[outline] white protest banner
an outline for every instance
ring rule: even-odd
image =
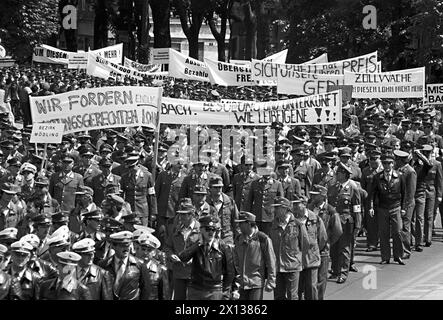
[[[427,103],[428,105],[437,104],[443,104],[443,84],[428,84],[426,85]]]
[[[263,59],[261,60],[266,61],[271,61],[277,63],[285,63],[286,61],[288,50],[289,49],[284,49],[286,50],[283,50],[274,54]]]
[[[64,130],[65,134],[88,130],[93,130],[106,128],[136,126],[144,126],[154,128],[157,126],[157,115],[161,100],[162,88],[158,87],[113,86],[111,87],[90,88],[77,90],[55,95],[30,97],[30,101],[32,118],[34,123],[60,123],[64,124]]]
[[[196,80],[200,81],[209,82],[208,70],[205,63],[193,58],[188,57],[177,51],[173,49],[170,49],[169,70],[169,75],[172,77],[181,79]]]
[[[132,60],[126,57],[124,57],[124,65],[125,67],[129,67],[137,70],[140,72],[151,72],[149,73],[161,71],[161,66],[156,64],[142,64]]]
[[[232,64],[208,59],[205,59],[206,64],[208,69],[209,77],[211,83],[224,86],[251,86],[255,84],[251,77],[251,69],[245,66]]]
[[[318,57],[303,63],[301,64],[317,64],[328,63],[328,57],[327,53],[323,53],[322,55],[318,56]]]
[[[327,87],[327,92],[335,91],[338,90],[342,90],[342,94],[343,102],[344,104],[349,102],[352,98],[352,85],[331,85]]]
[[[128,78],[134,80],[143,80],[143,75],[135,69],[129,68],[112,62],[106,59],[92,53],[88,52],[87,74],[93,76],[108,80],[110,76],[111,77],[116,78],[120,77],[123,78]]]
[[[318,94],[327,92],[327,87],[334,85],[344,85],[344,75],[315,74],[313,73],[305,73],[294,71],[290,68],[286,70],[286,65],[280,65],[278,69],[277,86],[277,93],[282,94],[288,94],[304,96],[305,95]]]
[[[174,50],[173,49],[167,48],[152,48],[150,51],[150,62],[153,64],[167,64],[169,63],[170,55],[170,50]]]
[[[116,64],[120,64],[122,63],[123,53],[123,43],[122,43],[114,45],[88,52],[97,55],[106,59]]]
[[[33,53],[32,61],[39,63],[62,64],[68,64],[68,55],[73,52],[69,52],[65,51],[43,44],[42,45],[34,48]]]
[[[32,143],[54,143],[56,144],[61,143],[64,132],[65,126],[63,123],[34,123],[31,134],[30,141]]]
[[[425,70],[424,66],[419,68],[409,69],[380,73],[359,73],[345,72],[345,84],[353,86],[352,98],[424,98],[425,94]]]
[[[240,101],[235,103],[223,103],[199,101],[168,98],[162,98],[162,104],[160,110],[160,123],[183,124],[225,125],[227,126],[236,125],[253,126],[268,125],[274,122],[280,122],[290,125],[304,125],[337,124],[341,123],[342,119],[342,102],[341,90],[294,99],[265,102]]]
[[[68,55],[68,69],[86,69],[87,67],[88,58],[88,54],[87,52],[83,52],[73,53],[70,52]]]

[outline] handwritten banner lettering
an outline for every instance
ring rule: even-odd
[[[427,104],[431,105],[434,104],[443,104],[443,84],[427,84],[426,87],[427,100]]]
[[[265,102],[261,102],[241,101],[225,103],[218,103],[168,98],[163,98],[160,110],[160,123],[185,124],[195,124],[197,123],[211,125],[236,125],[253,126],[268,125],[276,121],[291,125],[339,124],[342,120],[342,93],[340,89],[332,92],[293,99]]]
[[[305,73],[294,71],[286,65],[280,65],[279,67],[277,81],[277,92],[280,94],[290,94],[303,96],[306,95],[318,94],[327,92],[327,87],[334,85],[344,85],[344,75],[329,75],[309,73]]]
[[[173,49],[170,49],[169,70],[169,75],[172,77],[181,79],[196,80],[205,82],[209,82],[209,77],[207,68],[205,63],[196,59],[188,57]]]
[[[425,94],[425,67],[420,68],[408,69],[389,72],[371,74],[367,73],[359,73],[345,72],[345,84],[353,86],[352,98],[423,98]]]
[[[30,97],[30,101],[32,118],[34,123],[60,123],[64,124],[66,134],[81,131],[107,128],[133,126],[144,126],[154,128],[157,126],[157,120],[158,106],[160,106],[162,88],[123,86],[116,87],[103,87],[77,90],[56,95],[46,96]]]
[[[205,59],[209,74],[209,78],[212,84],[222,85],[223,86],[249,86],[255,84],[251,76],[251,69],[246,66],[232,64],[218,61],[214,61],[209,59]]]

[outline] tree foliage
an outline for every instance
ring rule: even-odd
[[[11,52],[16,58],[23,59],[31,56],[33,47],[40,43],[51,43],[50,39],[57,35],[59,29],[58,0],[2,0],[0,14],[0,37],[8,52]]]

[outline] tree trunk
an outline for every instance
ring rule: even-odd
[[[257,31],[257,25],[256,16],[253,11],[250,3],[248,3],[244,6],[245,16],[245,22],[244,20],[246,31],[246,47],[244,60],[250,60],[256,57],[256,53]]]
[[[138,62],[147,64],[149,61],[149,9],[148,0],[139,0],[142,1],[141,6],[141,16],[139,30],[139,37],[138,58]]]
[[[94,32],[94,49],[99,49],[107,46],[108,34],[108,12],[106,8],[106,0],[95,0],[95,9]]]
[[[209,12],[207,16],[207,20],[212,34],[217,42],[218,57],[218,61],[226,61],[226,47],[225,42],[226,34],[226,30],[228,19],[228,14],[230,9],[230,5],[231,4],[227,3],[228,7],[227,7],[225,12],[221,15],[221,21],[220,32],[217,31],[216,24],[217,19],[214,16],[214,12]]]
[[[257,19],[257,40],[256,44],[257,54],[257,59],[262,59],[266,57],[267,51],[269,48],[270,37],[269,36],[270,21],[264,10],[264,5],[263,1],[255,1],[255,11]]]
[[[154,40],[154,48],[167,48],[171,47],[170,24],[170,0],[150,0],[150,6],[152,11]]]

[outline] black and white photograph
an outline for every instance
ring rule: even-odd
[[[166,300],[141,306],[149,317],[177,318],[248,317],[267,319],[279,312],[292,313],[296,304],[276,304],[281,300],[325,300],[346,301],[443,300],[443,0],[0,0],[0,301],[29,300],[61,300]]]

